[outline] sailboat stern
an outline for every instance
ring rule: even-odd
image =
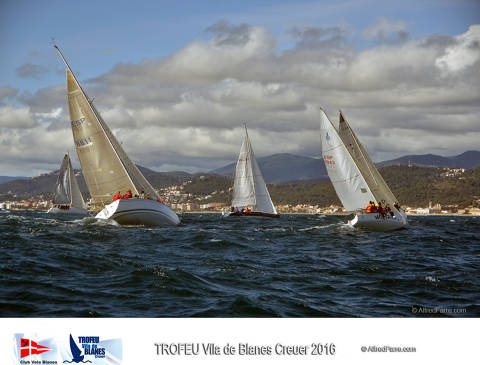
[[[102,219],[110,219],[114,220],[121,225],[132,225],[155,226],[174,226],[179,224],[180,220],[176,213],[164,204],[154,200],[131,198],[117,200],[105,206],[104,209],[97,214],[95,218]]]

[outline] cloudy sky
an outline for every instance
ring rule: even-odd
[[[342,110],[375,162],[405,155],[433,153],[448,156],[471,150],[480,150],[480,2],[476,0],[406,0],[402,1],[362,0],[301,1],[297,0],[243,0],[230,5],[228,1],[35,1],[1,0],[0,6],[0,175],[31,176],[56,169],[67,149],[74,157],[74,165],[79,166],[74,151],[67,104],[64,66],[49,43],[53,36],[102,115],[134,161],[158,171],[204,171],[220,167],[235,160],[243,137],[241,126],[246,121],[257,157],[284,152],[315,157],[320,155],[319,121],[318,108],[323,107],[332,120],[338,120],[338,109]]]

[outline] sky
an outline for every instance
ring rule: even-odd
[[[375,162],[412,154],[436,154],[451,156],[470,150],[480,150],[480,0],[406,0],[402,1],[348,0],[302,1],[298,0],[216,1],[53,1],[1,0],[0,7],[0,176],[33,176],[58,169],[65,152],[70,151],[74,166],[79,166],[74,149],[66,97],[65,68],[51,44],[53,38],[102,116],[134,162],[157,171],[209,171],[235,161],[243,138],[242,124],[246,122],[256,157],[284,153],[320,157],[319,107],[323,108],[332,121],[337,121],[340,109]]]

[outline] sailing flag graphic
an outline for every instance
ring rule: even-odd
[[[20,352],[21,358],[23,358],[32,355],[37,355],[51,350],[50,348],[38,344],[34,341],[28,339],[22,338],[20,340]]]

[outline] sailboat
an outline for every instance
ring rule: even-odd
[[[341,112],[338,129],[332,124],[325,112],[321,108],[321,132],[322,154],[329,177],[339,198],[346,210],[355,213],[354,218],[347,223],[353,227],[379,231],[391,231],[403,228],[407,225],[407,215],[399,206],[396,198],[382,177]],[[385,206],[389,205],[391,212],[373,213],[367,213],[365,207],[371,202]]]
[[[68,153],[64,157],[61,164],[56,184],[53,202],[54,206],[47,211],[47,213],[52,213],[56,214],[60,213],[65,214],[88,214],[85,203],[79,188],[71,163]]]
[[[77,153],[90,194],[93,206],[99,206],[104,208],[95,216],[100,219],[112,219],[122,225],[138,225],[153,226],[176,225],[180,223],[178,216],[161,201],[157,193],[128,156],[107,125],[79,83],[59,48],[54,44],[55,48],[66,66],[67,92],[72,131]],[[133,196],[141,196],[146,198],[135,198],[113,200],[114,194],[128,192],[129,190]]]
[[[224,216],[236,216],[259,217],[280,218],[276,210],[271,199],[261,172],[254,154],[249,138],[246,124],[244,124],[245,130],[245,136],[240,151],[236,167],[233,190],[233,195],[231,212],[223,213]]]

